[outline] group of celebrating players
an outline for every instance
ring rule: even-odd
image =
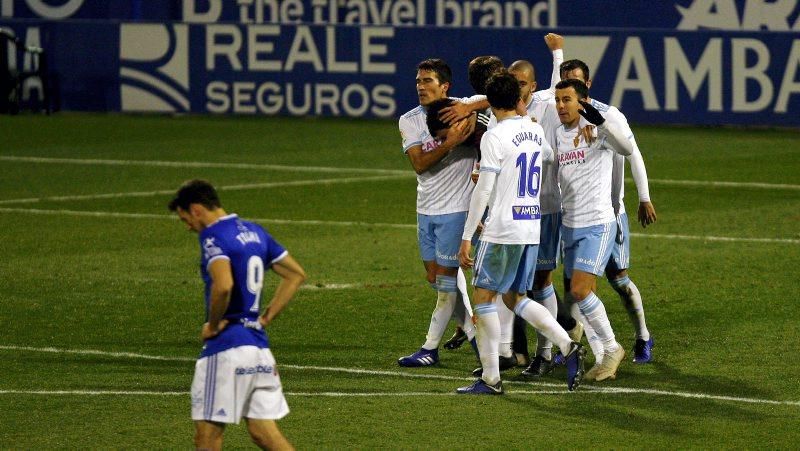
[[[638,219],[644,228],[657,220],[650,198],[644,161],[625,117],[618,109],[589,98],[591,82],[588,65],[579,60],[563,61],[563,37],[550,33],[544,38],[553,55],[552,86],[537,92],[534,65],[522,59],[505,68],[499,58],[492,56],[475,57],[469,64],[469,80],[476,95],[459,99],[448,97],[453,72],[442,59],[426,59],[417,66],[416,86],[420,104],[399,119],[403,148],[417,174],[417,210],[419,247],[428,282],[438,293],[425,342],[418,351],[397,360],[401,367],[431,366],[439,362],[439,346],[451,317],[459,327],[444,347],[452,350],[469,340],[482,365],[472,373],[479,378],[456,392],[470,394],[503,394],[500,372],[516,366],[525,366],[521,376],[533,379],[550,374],[555,366],[566,365],[568,390],[575,390],[582,382],[614,379],[626,352],[617,341],[604,305],[597,295],[596,277],[604,274],[619,295],[636,330],[633,363],[651,362],[654,342],[647,328],[639,289],[628,277],[630,232],[623,202],[625,159],[629,161],[639,198]],[[557,296],[552,275],[559,260],[563,260],[564,298]],[[528,356],[526,323],[537,330],[536,354]],[[585,350],[580,342],[584,333],[596,361],[584,372]],[[463,269],[472,268],[473,310]]]

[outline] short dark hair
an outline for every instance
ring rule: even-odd
[[[188,210],[190,205],[196,203],[202,205],[210,210],[214,210],[221,207],[220,201],[216,191],[212,184],[205,180],[199,179],[195,179],[184,182],[168,205],[169,210],[174,212],[179,208],[184,211]]]
[[[432,101],[427,107],[427,112],[426,121],[429,132],[433,137],[439,130],[447,129],[451,126],[444,122],[439,118],[439,114],[443,108],[450,106],[455,102],[453,99],[445,98]]]
[[[576,69],[580,69],[585,77],[584,82],[590,79],[590,72],[588,66],[582,61],[577,59],[573,59],[562,62],[559,68],[559,75],[563,76],[564,72],[569,72]]]
[[[573,87],[580,99],[588,98],[589,94],[589,90],[585,83],[581,80],[577,79],[565,79],[556,84],[556,89],[565,89],[571,87]]]
[[[417,66],[417,70],[423,70],[435,72],[440,83],[440,84],[447,83],[452,83],[452,72],[450,67],[444,60],[437,58],[431,58],[421,61]]]
[[[502,70],[491,76],[487,82],[486,87],[486,95],[491,107],[506,110],[514,110],[520,97],[520,88],[519,83],[515,77],[506,70]]]
[[[504,68],[503,64],[500,58],[496,56],[479,56],[470,61],[468,68],[468,76],[469,82],[476,94],[486,94],[486,84],[491,75],[499,70]]]

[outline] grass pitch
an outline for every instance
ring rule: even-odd
[[[425,282],[415,240],[415,180],[394,122],[325,119],[123,116],[62,114],[50,117],[20,116],[0,120],[0,225],[4,252],[0,264],[0,375],[0,448],[190,448],[192,432],[188,394],[203,316],[197,242],[165,208],[171,193],[186,179],[203,176],[216,184],[227,210],[261,222],[306,267],[309,282],[269,331],[292,413],[279,423],[287,436],[300,449],[730,448],[795,448],[800,441],[800,370],[798,316],[800,249],[800,133],[784,130],[634,127],[647,167],[659,222],[645,230],[633,223],[631,276],[643,294],[649,328],[656,341],[653,364],[638,366],[626,359],[615,381],[582,386],[575,394],[566,392],[563,370],[535,384],[517,381],[518,369],[506,373],[506,397],[455,397],[454,389],[469,382],[476,362],[470,350],[441,351],[441,365],[417,370],[399,369],[395,360],[421,346],[435,298]],[[602,281],[599,290],[620,341],[630,351],[634,332],[615,293]],[[233,426],[226,431],[226,448],[251,448],[244,426]],[[636,212],[635,186],[626,183],[628,212]],[[273,275],[264,290],[271,292],[277,280]]]

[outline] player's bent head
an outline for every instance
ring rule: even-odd
[[[588,84],[590,79],[590,72],[588,66],[583,61],[576,59],[565,61],[559,66],[559,73],[562,80],[573,78],[579,79]]]
[[[439,84],[450,83],[452,82],[452,72],[450,67],[444,60],[436,58],[431,58],[421,61],[417,66],[417,71],[427,71],[434,72],[438,78]]]
[[[446,131],[449,127],[449,125],[441,120],[439,116],[442,109],[446,108],[452,105],[455,101],[448,98],[435,100],[427,105],[427,112],[426,121],[430,134],[435,137],[440,137],[442,131]]]
[[[576,79],[565,79],[556,84],[556,97],[563,97],[559,93],[559,91],[566,90],[572,88],[577,96],[577,99],[584,100],[589,97],[589,90],[586,84],[582,80]]]
[[[217,192],[211,183],[205,180],[199,179],[195,179],[184,182],[168,205],[169,211],[177,212],[179,208],[184,211],[188,211],[191,204],[199,204],[210,210],[214,210],[221,207],[221,204]]]
[[[468,76],[469,82],[476,94],[485,94],[486,84],[491,75],[504,68],[502,61],[498,56],[479,56],[470,61],[468,68]]]
[[[503,70],[492,75],[489,79],[486,85],[486,92],[487,98],[492,108],[504,110],[515,110],[517,103],[520,98],[520,87],[516,78],[507,71]]]

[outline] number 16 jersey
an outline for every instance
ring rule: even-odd
[[[481,172],[493,172],[497,174],[495,185],[489,200],[489,212],[481,237],[482,241],[498,244],[538,244],[540,236],[540,192],[542,161],[553,161],[553,150],[545,138],[541,125],[532,121],[528,116],[514,116],[500,121],[483,135],[481,143]]]

